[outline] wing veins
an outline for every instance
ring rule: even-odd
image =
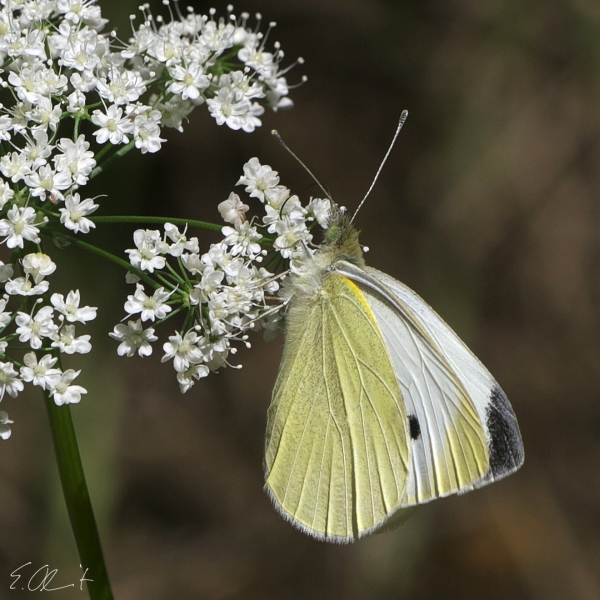
[[[387,436],[383,427],[380,417],[364,384],[363,375],[359,365],[359,360],[348,341],[347,336],[342,328],[334,307],[332,305],[331,310],[335,318],[336,323],[344,338],[356,365],[357,372],[361,383],[361,396],[364,392],[372,408],[375,415],[385,443],[389,461],[395,484],[396,490],[398,490],[398,481],[394,468]],[[395,395],[386,383],[374,369],[364,361],[360,360],[363,365],[368,368],[373,375],[383,384],[385,388],[394,400],[397,409],[399,408],[395,399]],[[361,404],[361,414],[363,425],[363,433],[364,431],[364,417],[362,411],[362,402]],[[378,330],[373,327],[374,332],[379,335]],[[394,440],[399,450],[400,446],[396,440]],[[367,446],[365,437],[365,448]],[[401,417],[402,419],[402,414],[398,411]]]
[[[291,468],[290,468],[285,491],[281,503],[283,507],[285,501],[294,469],[296,462],[306,431],[315,404],[312,404],[307,418],[304,424],[302,435],[298,444],[296,450],[292,464]],[[294,517],[296,513],[301,500],[301,494],[294,512]],[[286,422],[287,425],[287,419]]]
[[[470,409],[469,402],[471,398],[462,385],[459,378],[454,375],[452,367],[444,360],[439,360],[444,358],[436,346],[430,345],[430,347],[433,351],[433,355],[438,361],[438,366],[446,378],[451,382],[453,386],[459,393],[458,397],[462,397],[468,401],[463,403]],[[457,412],[462,415],[469,424],[473,430],[477,433],[476,425],[481,425],[477,416],[470,410],[466,414],[462,407],[449,395],[443,392],[449,403],[453,405]],[[433,382],[437,379],[427,361],[423,360],[423,354],[421,349],[416,342],[413,332],[408,329],[418,351],[421,365],[421,371],[425,366]]]
[[[286,382],[278,386],[278,389],[285,389],[288,383],[292,376],[294,369],[290,368],[286,378]],[[278,441],[276,450],[275,455],[277,454],[283,437],[283,433],[288,420],[287,421],[287,417],[284,422],[284,426]],[[275,422],[278,416],[280,407],[282,403],[278,402],[276,406],[275,412],[272,418],[271,417],[271,422]],[[310,329],[306,329],[301,338],[301,343],[305,338],[309,333]],[[303,368],[303,372],[307,372],[306,371],[309,367],[308,363],[305,362],[302,366]]]
[[[426,396],[432,409],[435,421],[435,424],[438,431],[438,437],[443,445],[443,439],[440,428],[440,424],[437,411],[434,403],[432,400],[431,392],[427,378],[424,378],[424,383],[426,388],[427,394]],[[433,452],[433,457],[436,475],[436,480],[438,476],[438,471],[441,471],[438,457],[437,456],[438,452]],[[449,466],[446,460],[444,461],[449,482],[450,480],[450,471]],[[442,455],[445,457],[444,449],[442,444]],[[445,420],[441,415],[445,425]],[[438,484],[438,492],[440,488]]]
[[[345,493],[344,498],[345,504],[346,526],[348,530],[348,511],[349,505],[348,496],[347,473],[347,469],[346,452],[344,442],[344,437],[340,426],[332,409],[331,402],[331,395],[327,377],[327,373],[324,367],[325,363],[325,328],[326,324],[325,319],[325,312],[323,306],[321,306],[321,319],[322,325],[321,329],[322,337],[322,345],[323,375],[325,383],[329,411],[338,432],[340,439],[341,449],[344,467],[344,487]],[[333,463],[333,451],[332,453],[332,465]]]
[[[448,403],[454,405],[460,415],[463,415],[462,411],[452,399],[444,390],[440,388],[443,397],[446,398]],[[464,460],[470,475],[470,470],[465,449],[462,442],[461,436],[457,436],[463,456]],[[459,475],[457,461],[453,459],[452,463],[453,465],[458,485],[462,487],[461,479]],[[455,453],[455,443],[452,437],[447,437],[452,451],[453,458]],[[447,421],[446,417],[458,428],[459,424],[454,422],[450,414],[444,415],[444,425],[447,426]],[[436,380],[430,368],[427,366],[427,370],[433,382],[437,381]],[[448,429],[450,428],[446,427],[444,428]]]
[[[328,419],[323,445],[323,451],[321,457],[321,464],[319,468],[319,477],[317,485],[316,501],[315,506],[312,524],[311,526],[314,530],[314,524],[317,512],[319,501],[320,489],[321,483],[321,479],[323,472],[323,464],[325,456],[325,448],[327,443],[327,439],[329,432],[329,425],[330,421]]]

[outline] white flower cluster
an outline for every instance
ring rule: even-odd
[[[275,109],[292,106],[284,69],[279,68],[284,55],[277,42],[271,52],[266,48],[267,35],[247,26],[248,14],[236,18],[229,7],[226,18],[216,19],[214,9],[208,15],[179,14],[177,3],[170,21],[152,16],[147,5],[140,7],[142,18],[137,28],[132,15],[132,35],[127,42],[119,40],[114,32],[103,32],[107,22],[94,0],[1,0],[0,11],[0,241],[15,252],[7,265],[0,263],[0,347],[0,401],[5,393],[15,397],[28,382],[49,391],[57,404],[78,402],[85,389],[72,383],[79,371],[57,369],[58,353],[84,353],[90,350],[89,336],[76,337],[74,323],[92,319],[96,309],[79,307],[79,291],[70,291],[66,297],[49,291],[48,277],[57,267],[41,246],[43,235],[69,241],[66,234],[85,234],[96,226],[89,216],[99,208],[93,199],[81,198],[79,189],[104,168],[105,163],[135,147],[143,153],[157,152],[165,141],[161,136],[163,127],[182,129],[182,122],[197,105],[205,104],[218,124],[249,132],[260,126],[265,105]],[[156,310],[143,309],[141,319],[164,318],[171,307],[159,308],[166,301],[157,291],[154,296]],[[0,410],[0,438],[10,436],[9,416]],[[249,273],[230,267],[227,276],[233,287]],[[140,268],[151,271],[161,260],[147,259],[145,254],[139,258]],[[6,355],[17,339],[26,358]],[[170,244],[171,256],[176,256],[177,243]],[[13,311],[6,309],[11,297],[16,306]],[[62,225],[68,232],[57,235]]]
[[[289,88],[285,75],[295,64],[302,64],[302,58],[284,69],[279,68],[284,55],[278,42],[274,44],[274,52],[267,51],[265,47],[269,32],[275,24],[271,23],[266,35],[247,27],[248,13],[242,13],[240,21],[231,13],[232,7],[228,6],[228,19],[215,21],[213,8],[209,16],[196,14],[189,7],[187,17],[182,15],[165,25],[160,18],[154,19],[147,5],[143,5],[144,23],[135,31],[128,45],[120,53],[133,67],[139,82],[145,85],[157,81],[164,85],[160,93],[152,95],[150,105],[159,112],[165,125],[180,128],[182,121],[196,105],[206,103],[210,113],[220,125],[225,124],[233,129],[251,132],[261,124],[259,117],[264,113],[264,104],[275,109],[292,107],[292,101],[288,98]],[[125,82],[116,88],[125,94],[130,92]],[[235,56],[240,64],[233,69],[230,62]],[[107,86],[107,92],[112,93],[113,86]],[[262,21],[258,13],[257,22]]]
[[[325,228],[331,211],[329,199],[311,199],[307,207],[285,187],[279,184],[278,174],[269,167],[261,165],[256,157],[244,165],[244,174],[238,182],[251,196],[260,200],[263,210],[262,225],[246,218],[249,207],[234,193],[217,207],[227,226],[222,227],[223,241],[210,246],[209,251],[200,255],[197,237],[189,238],[172,224],[166,223],[163,234],[157,230],[137,230],[134,235],[135,248],[128,251],[130,263],[141,277],[128,273],[128,282],[136,284],[136,290],[125,302],[125,311],[132,319],[115,327],[111,337],[119,341],[118,354],[148,356],[152,353],[152,343],[158,340],[154,326],[144,329],[144,322],[161,323],[183,311],[185,315],[182,329],[169,337],[169,341],[163,344],[163,363],[172,359],[181,391],[187,392],[198,379],[229,364],[228,357],[236,351],[234,342],[242,342],[249,348],[248,331],[263,327],[268,330],[276,327],[286,299],[279,284],[289,271],[284,271],[277,275],[260,265],[266,256],[268,264],[282,264],[289,260],[305,257],[313,238],[310,229],[315,220]],[[153,287],[153,294],[147,293],[142,281]]]
[[[48,297],[40,298],[49,291],[49,283],[46,278],[56,270],[56,265],[48,255],[39,252],[25,255],[18,263],[24,276],[15,277],[13,266],[0,262],[0,280],[4,285],[5,293],[0,300],[0,400],[7,394],[15,398],[24,388],[24,382],[47,390],[57,405],[79,402],[86,389],[72,383],[80,372],[72,369],[63,370],[54,367],[58,360],[56,353],[67,354],[86,354],[91,350],[90,335],[76,336],[75,323],[85,323],[95,318],[97,309],[89,306],[80,307],[80,291],[71,291],[65,296],[55,292]],[[6,352],[9,344],[17,339],[28,350],[24,355],[22,365],[13,359],[7,360]],[[7,439],[10,435],[8,415],[0,410],[0,437]],[[21,308],[11,312],[6,309],[11,296],[20,299]],[[20,310],[28,306],[30,310]]]

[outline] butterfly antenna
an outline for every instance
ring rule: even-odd
[[[376,182],[388,158],[400,132],[407,118],[408,114],[408,110],[403,110],[401,114],[397,128],[392,141],[383,159],[371,184],[367,192],[357,208],[351,220],[352,223],[357,215],[360,209],[363,205],[373,189]]]
[[[324,193],[329,200],[333,203],[333,200],[330,194],[320,182],[310,169],[306,165],[289,147],[284,141],[281,136],[277,130],[272,130],[272,134],[283,147],[295,158],[311,177]]]

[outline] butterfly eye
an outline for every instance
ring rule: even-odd
[[[333,243],[337,242],[340,238],[342,234],[342,228],[336,225],[334,225],[328,229],[325,234],[325,241],[328,243]]]

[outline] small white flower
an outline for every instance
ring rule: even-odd
[[[134,71],[126,70],[121,71],[114,69],[111,70],[108,78],[99,78],[96,85],[96,89],[101,97],[116,105],[123,105],[135,103],[146,90],[143,80],[139,73]]]
[[[174,96],[163,104],[159,102],[155,103],[155,108],[161,112],[163,126],[183,131],[182,122],[192,111],[195,107],[195,104],[189,100],[183,100],[178,96]]]
[[[80,298],[80,292],[77,290],[68,292],[66,300],[62,294],[54,293],[51,297],[51,302],[57,312],[65,316],[68,322],[77,322],[85,323],[96,318],[97,314],[97,308],[88,306],[79,308]]]
[[[260,50],[253,47],[244,46],[238,53],[238,58],[247,65],[253,68],[261,75],[266,78],[271,77],[277,66],[274,60],[274,54]]]
[[[274,243],[274,248],[278,249],[283,258],[290,258],[296,249],[297,243],[303,240],[308,242],[310,234],[307,229],[305,222],[298,222],[286,216],[284,219],[276,222],[275,227],[275,231],[278,236]]]
[[[168,251],[171,256],[178,257],[182,256],[185,251],[195,253],[199,252],[199,245],[198,238],[192,237],[188,239],[185,234],[185,229],[183,233],[179,231],[178,227],[170,223],[166,223],[164,226],[166,237],[173,242],[168,248]]]
[[[116,325],[113,332],[109,333],[109,336],[121,342],[117,350],[118,355],[132,357],[136,352],[142,357],[152,355],[152,347],[150,344],[158,339],[154,334],[154,328],[149,328],[143,331],[141,320],[129,321],[126,325],[120,324]]]
[[[93,71],[88,70],[84,70],[81,72],[74,72],[70,78],[70,82],[76,92],[88,93],[94,90],[98,79],[94,76]],[[89,54],[88,56],[92,59],[94,63],[99,63],[99,57]],[[77,68],[79,65],[73,65],[73,68]],[[64,58],[58,63],[64,62]],[[66,52],[63,56],[66,56]]]
[[[147,28],[143,31],[141,27],[136,33],[137,42],[140,47],[134,55],[138,53],[142,49],[147,49],[149,55],[168,67],[180,62],[184,48],[184,44],[179,36],[169,35],[166,31],[162,31],[162,35],[153,36]]]
[[[231,350],[229,342],[225,337],[213,342],[206,337],[205,337],[200,340],[198,344],[202,352],[204,362],[207,364],[211,371],[215,371],[225,366],[228,355]]]
[[[35,243],[40,243],[39,230],[34,224],[37,215],[35,210],[31,207],[26,207],[22,208],[15,205],[7,213],[7,218],[0,220],[0,236],[6,236],[5,242],[9,248],[19,247],[23,249],[24,239]]]
[[[152,296],[147,296],[142,285],[138,283],[134,295],[129,295],[124,307],[126,312],[131,315],[141,313],[141,318],[142,322],[149,320],[153,321],[163,319],[172,310],[170,306],[164,303],[169,299],[171,293],[165,291],[162,287],[157,289]]]
[[[4,176],[10,179],[14,183],[15,183],[23,179],[31,170],[32,164],[24,152],[14,152],[4,155],[0,160],[0,170]]]
[[[269,87],[266,92],[266,99],[270,107],[275,111],[279,109],[288,109],[294,106],[293,101],[287,96],[289,93],[289,87],[285,78],[275,75],[264,80],[264,84]]]
[[[61,191],[70,187],[73,181],[69,172],[63,171],[57,172],[48,165],[40,166],[37,171],[32,171],[24,178],[26,185],[30,187],[30,192],[33,197],[40,197],[43,201],[49,194],[61,200],[64,197]]]
[[[252,197],[255,197],[264,202],[268,201],[273,191],[277,189],[279,184],[279,177],[277,172],[267,165],[262,166],[257,157],[252,157],[243,167],[244,174],[238,181],[236,185],[246,185],[245,191]],[[280,197],[279,193],[274,196]]]
[[[134,124],[134,132],[135,146],[140,149],[142,154],[149,152],[154,153],[161,149],[161,145],[167,140],[160,137],[161,132],[160,127],[161,114],[158,110],[153,110],[148,113],[140,114],[135,117]]]
[[[66,369],[62,374],[59,382],[54,389],[50,391],[50,395],[54,400],[55,404],[59,406],[67,404],[79,403],[83,394],[87,394],[87,390],[80,385],[70,385],[80,373],[82,371],[76,371],[72,369]]]
[[[5,287],[6,294],[13,295],[30,296],[41,295],[48,291],[49,287],[49,283],[47,281],[43,281],[33,286],[28,275],[13,279],[6,282]]]
[[[83,117],[85,114],[86,98],[83,92],[76,89],[67,98],[68,102],[67,111],[72,114],[76,117]]]
[[[279,282],[274,278],[273,274],[268,271],[264,268],[260,268],[258,271],[258,276],[260,279],[261,284],[264,290],[268,294],[273,295],[277,293],[280,287]]]
[[[194,101],[200,99],[200,92],[205,89],[210,85],[210,78],[205,74],[201,64],[193,62],[187,66],[181,65],[175,65],[169,68],[169,73],[173,79],[167,91],[180,96],[184,100],[190,99]]]
[[[249,205],[243,204],[238,195],[232,192],[227,200],[223,201],[218,206],[219,213],[225,222],[230,223],[234,225],[239,224],[246,220],[245,214],[249,209]]]
[[[53,35],[50,39],[54,46],[58,51],[58,64],[80,72],[84,77],[92,78],[94,70],[100,63],[103,52],[103,38],[94,31],[86,27],[73,29],[66,23],[62,23],[59,29],[61,35]],[[71,85],[85,93],[91,88],[85,89],[77,85],[78,81],[71,74]],[[93,77],[95,87],[97,79]]]
[[[152,273],[155,269],[159,270],[165,268],[166,260],[161,254],[168,251],[168,245],[163,242],[159,231],[153,230],[140,230],[134,231],[134,242],[137,248],[125,250],[129,255],[130,264],[135,267],[141,270],[146,270]]]
[[[207,376],[210,372],[209,368],[205,365],[199,364],[191,364],[185,371],[177,373],[177,379],[181,393],[186,393],[194,384],[194,379],[199,380],[199,379]]]
[[[311,214],[322,228],[326,229],[329,224],[331,213],[331,201],[327,199],[312,198],[309,203],[307,209],[309,214]]]
[[[94,222],[86,218],[86,216],[95,212],[99,205],[94,203],[92,199],[86,199],[80,202],[80,195],[76,193],[65,196],[65,207],[59,209],[60,213],[60,221],[64,224],[66,228],[77,233],[81,232],[85,234],[89,233],[90,229],[95,227]]]
[[[233,71],[233,72],[221,75],[219,82],[220,87],[226,87],[234,90],[238,90],[247,100],[265,97],[265,92],[261,84],[256,81],[252,81],[248,75],[241,71]]]
[[[13,424],[13,420],[9,420],[8,415],[5,411],[0,411],[0,437],[4,440],[10,439],[11,434],[11,430],[9,424]]]
[[[222,232],[225,237],[224,243],[232,247],[231,252],[233,256],[243,255],[254,258],[261,253],[261,246],[256,242],[263,237],[257,231],[256,227],[251,226],[249,221],[247,221],[239,224],[236,224],[234,228],[228,226],[222,227]]]
[[[252,107],[252,103],[242,95],[226,87],[220,89],[214,97],[207,100],[207,104],[210,113],[215,119],[218,125],[225,124],[233,130],[238,130],[244,128],[247,120],[247,116],[251,113]]]
[[[37,356],[34,352],[30,352],[24,355],[25,366],[21,367],[20,374],[23,381],[33,383],[33,385],[41,387],[43,389],[49,389],[53,388],[61,381],[61,369],[52,368],[58,359],[48,354],[44,355],[38,362]]]
[[[194,286],[194,290],[190,294],[190,302],[194,305],[200,302],[207,302],[211,294],[213,294],[220,287],[225,276],[224,270],[215,270],[213,266],[208,266],[203,270],[201,282]]]
[[[52,274],[56,269],[56,265],[48,255],[39,252],[29,254],[24,257],[21,262],[25,273],[31,276],[36,284],[38,284],[42,282],[44,278]]]
[[[233,38],[235,31],[235,26],[231,23],[223,23],[223,21],[216,22],[213,20],[205,21],[201,31],[200,40],[205,47],[213,52],[219,53],[228,48],[232,47],[233,43]]]
[[[87,24],[93,27],[100,27],[108,21],[100,17],[100,7],[94,5],[92,1],[76,0],[58,0],[56,4],[57,9],[60,13],[64,13],[66,20],[76,25],[82,21]]]
[[[263,218],[263,223],[268,226],[267,230],[271,233],[275,233],[278,221],[287,218],[292,224],[299,225],[305,224],[307,211],[302,205],[298,197],[295,195],[288,197],[285,202],[279,207],[274,207],[271,203],[265,206],[265,215]]]
[[[32,349],[37,350],[42,347],[42,339],[53,336],[57,329],[52,319],[53,315],[53,308],[49,306],[44,306],[38,311],[34,317],[24,312],[18,312],[15,321],[17,325],[16,333],[19,335],[19,342],[28,342]]]
[[[39,124],[36,127],[46,131],[49,127],[54,132],[56,132],[62,114],[62,110],[60,104],[54,106],[49,98],[45,97],[39,97],[31,112],[31,120]]]
[[[90,335],[85,335],[77,337],[75,335],[75,326],[70,324],[68,325],[63,325],[59,331],[53,336],[53,341],[51,346],[58,348],[61,353],[70,354],[78,353],[81,354],[85,354],[90,352],[92,347],[90,341]]]
[[[123,109],[115,105],[110,105],[105,114],[98,110],[93,111],[91,121],[100,128],[93,133],[99,144],[103,144],[109,141],[113,144],[129,143],[129,139],[127,135],[133,131],[134,127],[133,120],[128,116],[123,116]]]
[[[85,139],[83,134],[74,142],[68,138],[62,138],[59,142],[57,146],[61,152],[54,157],[55,166],[58,173],[65,173],[75,183],[81,186],[86,184],[92,171],[96,165],[93,152],[89,150],[90,144]]]
[[[165,362],[174,358],[174,367],[177,372],[182,372],[188,369],[191,363],[197,363],[202,361],[202,355],[200,349],[194,344],[199,340],[199,336],[194,331],[190,330],[183,337],[178,333],[169,337],[169,342],[163,345],[163,349],[165,353],[160,362]]]
[[[8,393],[12,397],[17,397],[19,392],[23,391],[24,387],[23,382],[19,379],[17,371],[14,368],[13,364],[8,362],[0,362],[0,400],[3,399],[5,393]]]
[[[29,140],[23,151],[29,162],[31,169],[36,169],[46,164],[48,158],[51,154],[54,146],[50,144],[47,132],[43,130],[33,130],[32,135],[33,139]]]
[[[200,255],[196,253],[186,253],[181,256],[182,262],[187,271],[194,275],[202,271],[205,267],[204,263],[202,263]]]

